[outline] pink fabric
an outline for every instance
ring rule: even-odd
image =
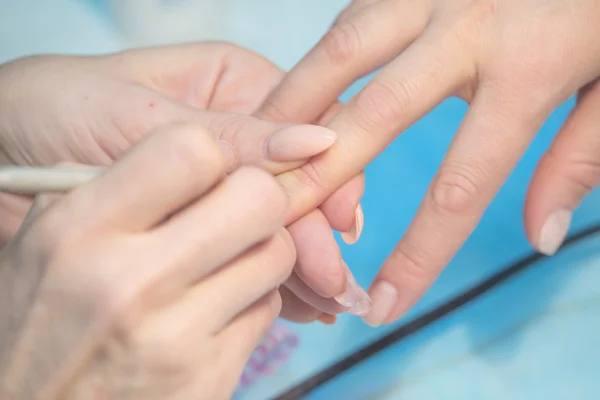
[[[298,346],[299,340],[298,336],[288,328],[280,323],[276,323],[268,333],[258,347],[256,348],[247,364],[242,376],[240,384],[241,388],[247,387],[258,380],[262,376],[272,374],[278,370]]]

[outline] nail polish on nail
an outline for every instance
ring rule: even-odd
[[[367,315],[371,309],[371,299],[365,290],[358,285],[346,263],[342,261],[346,269],[347,278],[346,289],[343,294],[333,297],[337,302],[343,306],[349,309],[346,311],[354,315],[361,316]]]
[[[372,300],[372,307],[370,312],[363,317],[363,321],[372,327],[378,327],[383,323],[392,311],[398,299],[398,294],[396,289],[390,282],[383,280],[375,282],[370,291],[370,295]]]
[[[219,140],[218,143],[223,153],[225,159],[225,163],[227,171],[231,171],[236,167],[238,162],[237,155],[234,147],[228,142],[223,140]]]
[[[337,138],[335,132],[329,129],[322,127],[310,125],[298,125],[285,128],[269,137],[265,145],[265,155],[269,160],[281,162],[290,161],[300,161],[311,157],[324,151],[333,145]]]
[[[356,243],[360,237],[364,226],[364,214],[362,208],[359,203],[355,211],[355,218],[354,223],[350,231],[341,233],[341,237],[346,244],[351,245]]]
[[[554,212],[548,216],[541,230],[540,237],[538,244],[538,251],[549,256],[554,255],[566,238],[572,219],[572,211],[567,209],[561,209]]]

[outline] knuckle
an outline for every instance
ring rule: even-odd
[[[238,143],[242,138],[248,124],[254,120],[250,117],[236,114],[228,114],[222,117],[214,119],[211,123],[209,131],[218,139],[224,140],[233,143]]]
[[[182,179],[188,179],[192,182],[196,181],[200,170],[205,177],[209,177],[214,180],[221,176],[225,170],[225,162],[223,154],[214,139],[209,136],[204,128],[196,126],[181,125],[167,129],[161,130],[158,135],[160,140],[157,147],[161,158],[166,162],[174,163],[181,168]]]
[[[374,129],[372,128],[386,127],[391,124],[396,125],[401,119],[404,114],[411,114],[406,111],[410,108],[412,91],[410,85],[407,81],[388,81],[384,82],[374,81],[356,96],[355,105],[357,122],[366,133]]]
[[[328,61],[335,66],[345,66],[357,59],[361,52],[361,35],[355,24],[350,20],[345,20],[334,25],[328,33],[322,38],[320,45],[322,52]]]
[[[438,210],[444,213],[459,214],[474,212],[479,200],[481,197],[479,185],[475,174],[465,167],[450,166],[446,166],[441,169],[432,186],[431,195],[434,204]]]
[[[574,186],[577,191],[584,195],[595,189],[600,183],[600,160],[596,159],[595,154],[589,152],[589,150],[571,152],[565,155],[558,154],[552,148],[545,156],[545,162],[553,163],[559,175],[561,175]]]
[[[438,269],[434,263],[432,255],[421,246],[414,245],[407,240],[404,240],[395,248],[391,256],[392,262],[402,266],[401,274],[403,279],[409,283],[414,283],[415,288],[432,283],[436,279]]]
[[[306,187],[321,190],[327,190],[333,187],[321,165],[318,161],[311,161],[301,167],[292,171],[292,173],[299,182]]]

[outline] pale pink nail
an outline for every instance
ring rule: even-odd
[[[372,306],[371,311],[367,315],[363,317],[363,321],[367,324],[373,327],[378,327],[386,320],[395,306],[398,298],[398,294],[396,289],[390,282],[383,280],[375,282],[370,291],[370,295],[372,300]]]
[[[265,145],[265,149],[266,157],[271,160],[280,162],[304,160],[320,153],[331,147],[337,139],[335,132],[326,128],[312,125],[297,125],[285,128],[271,136],[267,141]]]
[[[341,236],[344,242],[349,245],[355,244],[359,239],[361,235],[364,225],[364,214],[362,208],[359,203],[355,211],[355,218],[354,223],[351,229],[347,232],[342,232]]]
[[[346,285],[346,290],[341,294],[333,298],[343,306],[348,308],[349,313],[359,316],[363,316],[369,313],[371,309],[371,299],[366,291],[358,285],[346,263],[342,261],[346,269],[347,278]]]
[[[572,211],[567,209],[561,209],[550,214],[546,220],[541,230],[538,245],[538,251],[546,255],[554,255],[566,238],[571,223],[572,215]]]

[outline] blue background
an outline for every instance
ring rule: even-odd
[[[544,259],[533,268],[447,318],[357,366],[312,393],[310,399],[563,399],[600,399],[600,349],[598,345],[600,330],[600,264],[598,260],[600,239],[593,238],[573,247],[553,258]],[[548,147],[575,102],[570,100],[553,113],[512,175],[489,208],[475,232],[429,292],[406,317],[391,326],[372,329],[355,317],[345,315],[335,327],[292,325],[301,332],[302,345],[285,371],[254,389],[247,398],[273,393],[273,386],[296,383],[385,334],[400,325],[481,281],[532,250],[526,239],[523,226],[523,205],[530,179],[540,157]],[[347,246],[340,240],[344,256],[361,284],[368,286],[381,265],[409,224],[467,109],[465,102],[451,98],[403,134],[366,169],[366,192],[362,203],[365,214],[365,229],[360,241],[355,246]],[[575,231],[600,221],[599,196],[595,190],[576,212],[571,230]],[[357,84],[342,97],[346,101],[368,82],[368,77]]]

